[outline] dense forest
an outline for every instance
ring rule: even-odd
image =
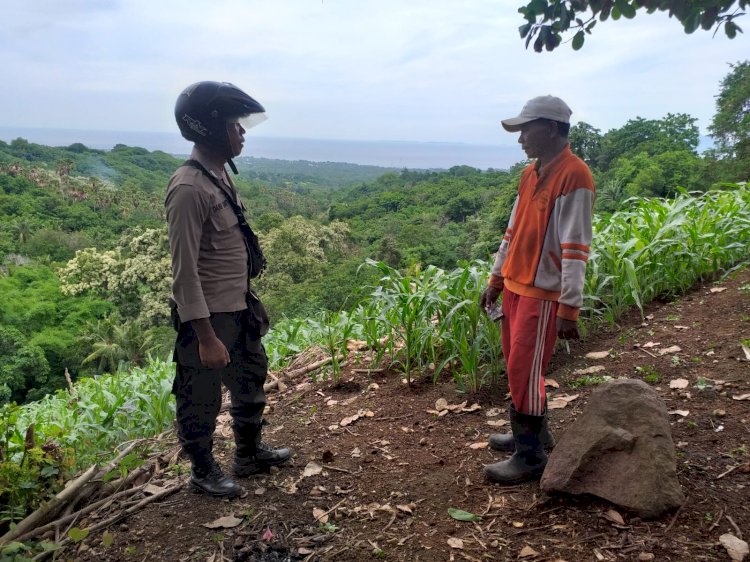
[[[72,379],[142,364],[150,354],[166,358],[172,341],[165,308],[171,282],[163,206],[166,183],[181,160],[166,153],[119,145],[108,151],[90,149],[81,144],[54,148],[30,143],[20,138],[0,145],[0,324],[0,402],[27,402],[66,385],[66,368]],[[480,170],[461,165],[445,170],[397,170],[348,164],[274,161],[246,157],[239,159],[238,187],[270,263],[267,272],[255,283],[276,320],[352,309],[378,282],[383,271],[361,265],[369,258],[409,275],[433,266],[448,270],[476,259],[488,260],[505,228],[524,161],[507,170]],[[714,147],[699,154],[696,119],[686,114],[669,114],[660,119],[633,118],[621,127],[603,133],[592,124],[580,122],[571,128],[571,148],[589,163],[594,173],[598,192],[596,210],[600,218],[629,206],[631,198],[672,198],[683,193],[729,189],[750,177],[749,61],[732,65],[717,94],[717,110],[710,127]]]

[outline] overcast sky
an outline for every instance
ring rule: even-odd
[[[573,122],[585,121],[604,131],[622,126],[629,118],[662,118],[669,112],[696,116],[703,135],[713,115],[720,81],[730,71],[728,64],[750,58],[750,15],[737,20],[746,32],[733,40],[701,30],[686,36],[677,20],[641,13],[634,19],[599,23],[581,51],[575,52],[566,43],[552,53],[527,51],[516,30],[523,21],[517,10],[523,0],[4,0],[0,25],[0,66],[4,78],[0,94],[0,126],[169,132],[176,131],[172,110],[177,94],[189,83],[208,79],[234,82],[264,104],[270,118],[256,130],[262,136],[333,139],[425,141],[507,144],[517,140],[500,129],[498,120],[516,115],[529,97],[550,93],[564,98],[573,110]]]

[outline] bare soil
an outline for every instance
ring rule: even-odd
[[[750,402],[733,399],[750,392],[750,365],[741,347],[750,341],[750,270],[744,269],[719,282],[698,285],[678,301],[647,305],[645,321],[636,310],[612,328],[605,327],[570,345],[569,353],[560,344],[547,375],[560,385],[548,388],[550,397],[579,394],[565,408],[550,410],[552,428],[559,436],[585,407],[593,386],[576,384],[576,370],[602,364],[606,369],[593,376],[640,378],[652,385],[671,411],[689,412],[670,415],[679,478],[688,501],[678,510],[655,520],[642,520],[595,497],[546,496],[535,482],[506,489],[483,482],[482,465],[504,458],[502,454],[470,445],[485,442],[494,429],[487,422],[506,419],[507,385],[503,380],[475,396],[460,395],[450,379],[433,384],[427,377],[408,388],[395,372],[346,371],[341,388],[305,379],[288,381],[288,390],[269,395],[267,440],[294,448],[294,461],[278,470],[241,481],[248,494],[231,502],[194,494],[187,486],[167,499],[152,504],[109,530],[113,543],[104,547],[101,530],[56,557],[60,560],[101,561],[353,561],[532,560],[536,561],[643,560],[669,561],[730,560],[717,538],[726,532],[748,540],[750,532]],[[226,467],[233,449],[228,425],[220,426],[216,453]],[[441,416],[429,412],[442,397],[450,404],[480,405],[475,411],[455,410]],[[233,528],[208,529],[202,526],[228,514],[243,520]],[[480,522],[461,522],[448,516],[449,507],[481,515]],[[614,523],[603,516],[611,508],[621,513],[625,524]],[[610,350],[610,356],[600,360],[586,359],[586,353]],[[687,379],[687,388],[670,389],[670,380]],[[305,468],[314,473],[311,462],[323,468],[321,473],[303,477]],[[313,513],[317,509],[329,519],[325,525],[316,521]],[[187,481],[188,466],[183,460],[179,477]],[[681,350],[660,355],[659,350],[678,345]],[[358,413],[362,416],[343,427],[341,421]]]

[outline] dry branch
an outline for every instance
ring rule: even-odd
[[[102,499],[64,517],[60,518],[40,527],[38,527],[16,538],[17,541],[22,542],[34,537],[41,535],[50,530],[63,525],[78,518],[86,515],[102,507],[123,497],[136,494],[144,489],[146,484],[134,488],[128,489],[117,493],[112,496]]]
[[[103,521],[83,530],[89,534],[112,525],[129,516],[151,503],[175,492],[182,488],[184,484],[179,484],[151,496],[145,498],[138,503],[119,513]],[[48,556],[51,555],[53,551],[45,551],[31,559],[35,561],[44,559]],[[71,542],[70,537],[66,537],[57,544],[64,546]]]
[[[15,527],[0,538],[0,546],[13,540],[17,537],[30,531],[39,525],[44,523],[69,501],[73,498],[77,496],[80,491],[94,476],[98,470],[98,466],[94,465],[75,480],[66,488],[61,491],[51,500],[32,513],[20,522]]]

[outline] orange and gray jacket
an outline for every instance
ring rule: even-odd
[[[507,229],[498,250],[492,270],[489,285],[500,289],[504,287],[519,295],[559,302],[557,316],[571,320],[577,320],[582,303],[586,264],[589,256],[592,234],[592,216],[595,193],[593,177],[587,165],[566,148],[539,171],[536,164],[530,164],[523,172]]]

